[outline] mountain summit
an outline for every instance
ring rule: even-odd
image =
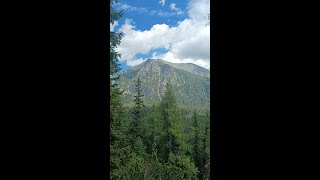
[[[206,69],[191,63],[172,63],[159,59],[149,59],[143,63],[123,72],[120,81],[120,86],[124,91],[124,103],[131,105],[135,91],[134,85],[139,76],[142,82],[142,86],[145,104],[148,105],[156,104],[160,101],[162,96],[164,95],[166,83],[170,83],[174,90],[178,105],[183,108],[208,108],[210,104],[210,71]]]
[[[162,64],[167,64],[177,69],[183,70],[188,72],[200,75],[206,77],[210,78],[210,72],[209,70],[194,64],[190,63],[173,63],[169,62],[159,59],[146,59],[148,60],[144,63],[150,62],[148,63],[156,62]]]

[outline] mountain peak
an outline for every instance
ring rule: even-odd
[[[136,67],[139,68],[142,66],[144,66],[150,64],[157,63],[161,65],[165,64],[169,65],[174,68],[189,72],[195,74],[200,75],[205,77],[210,78],[210,70],[207,69],[192,63],[174,63],[170,62],[160,59],[148,59],[143,63]]]
[[[210,71],[206,69],[191,63],[171,63],[161,59],[147,59],[145,62],[137,66],[132,69],[124,71],[121,77],[120,83],[122,88],[124,91],[124,103],[130,103],[135,92],[135,88],[134,83],[137,79],[139,77],[142,82],[142,87],[145,98],[146,104],[150,104],[160,101],[163,96],[165,91],[165,87],[166,83],[170,83],[175,90],[175,94],[178,102],[180,106],[185,107],[191,107],[195,105],[201,107],[205,107],[209,104],[210,94],[210,80],[209,82],[210,75]]]
[[[164,60],[160,59],[147,59],[144,63],[157,62],[166,62]]]

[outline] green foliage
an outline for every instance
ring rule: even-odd
[[[146,140],[145,140],[147,147],[147,153],[148,153],[154,157],[157,157],[158,150],[157,146],[159,138],[159,135],[162,129],[158,128],[161,127],[160,122],[160,118],[159,107],[153,105],[148,113],[145,114],[148,114],[147,118],[145,118],[149,120],[145,122],[147,128],[146,135]]]
[[[144,132],[143,115],[143,109],[145,105],[144,104],[142,100],[143,96],[141,86],[141,81],[138,77],[138,79],[135,85],[136,94],[134,96],[134,105],[132,115],[133,118],[132,118],[130,130],[130,134],[133,140],[134,139],[138,137],[142,138],[144,136]]]
[[[203,154],[203,161],[202,178],[205,179],[210,179],[210,115],[208,111],[207,114],[207,122],[205,128],[203,140],[203,150],[202,148]]]
[[[175,71],[178,78],[175,83],[167,84],[163,93],[161,93],[161,102],[145,96],[145,85],[142,89],[142,83],[139,76],[133,87],[134,91],[131,99],[121,90],[120,71],[119,59],[121,55],[115,51],[116,47],[120,44],[123,34],[110,31],[110,179],[152,180],[167,179],[184,179],[188,180],[201,179],[210,179],[210,130],[209,111],[206,113],[202,107],[197,111],[191,112],[191,108],[202,106],[208,107],[209,82],[208,80],[201,76],[190,73],[191,71],[199,74],[206,73],[197,67],[185,66],[179,68]],[[112,5],[118,1],[112,0],[110,3],[110,23],[112,24],[121,18],[122,13],[114,10]],[[136,69],[126,76],[135,79],[138,74],[145,74]],[[144,86],[147,82],[159,86],[159,82],[154,79],[144,80]],[[130,107],[124,107],[123,98],[127,102],[132,103]],[[198,98],[190,98],[185,96],[185,94],[193,94]],[[187,81],[188,85],[182,86],[177,86],[177,83],[181,85],[183,81]],[[152,102],[153,106],[144,106],[147,99],[149,104]],[[133,81],[123,81],[131,86]],[[167,62],[166,65],[167,71],[171,68]],[[160,82],[164,82],[165,77],[163,76]],[[155,102],[160,104],[155,105]]]
[[[192,148],[192,152],[193,160],[196,166],[199,170],[200,172],[199,176],[201,177],[203,166],[203,155],[201,147],[201,140],[200,129],[198,121],[198,115],[196,110],[194,110],[192,120],[193,118],[193,133]]]
[[[134,144],[133,145],[133,149],[136,154],[141,157],[144,157],[146,152],[146,147],[145,147],[143,142],[141,138],[139,137],[138,136],[135,140]]]
[[[165,95],[162,99],[160,106],[161,121],[163,121],[163,131],[161,137],[161,145],[159,148],[161,152],[161,156],[163,161],[166,162],[168,161],[170,151],[176,155],[182,153],[182,136],[181,125],[179,124],[180,118],[180,112],[176,103],[176,101],[171,85],[167,84],[166,89]]]
[[[177,104],[172,86],[167,84],[165,93],[160,104],[156,105],[154,103],[151,107],[141,106],[140,110],[142,115],[140,118],[145,127],[144,136],[137,136],[132,143],[132,153],[128,155],[127,161],[120,171],[123,179],[146,179],[150,180],[167,179],[210,179],[210,156],[209,131],[210,127],[209,116],[209,111],[203,111],[201,115],[195,110],[192,112],[185,110],[181,111]],[[127,108],[125,115],[128,123],[131,123],[137,107]],[[145,96],[141,96],[134,102],[143,102]],[[128,135],[130,138],[133,134],[128,131]],[[136,84],[136,90],[140,86]]]
[[[122,97],[122,92],[118,84],[119,75],[120,67],[118,63],[118,58],[121,56],[114,49],[119,45],[122,35],[110,31],[110,179],[121,179],[125,176],[123,170],[124,165],[130,157],[131,149],[130,144],[127,137],[127,128],[125,122],[124,110],[123,106]],[[110,23],[113,23],[121,17],[121,13],[114,11],[111,5],[110,8]],[[110,1],[110,6],[112,2]]]
[[[197,179],[197,175],[198,171],[196,167],[189,157],[177,155],[170,153],[169,158],[169,162],[166,167],[166,169],[167,177],[173,179],[186,179],[190,180],[193,179]]]
[[[125,165],[123,172],[124,170],[125,178],[123,179],[132,179],[134,180],[145,179],[145,171],[146,167],[145,165],[145,161],[144,157],[141,156],[136,154],[137,153],[133,153],[131,158],[130,158],[128,162],[126,162],[126,167]]]
[[[116,84],[116,82],[119,78],[119,73],[121,69],[119,64],[118,61],[118,60],[121,56],[120,54],[115,51],[115,49],[120,43],[123,36],[123,34],[110,31],[110,81],[111,85]],[[115,2],[114,0],[110,0],[110,23],[113,24],[123,16],[122,12],[118,12],[113,9],[113,5]],[[115,86],[110,86],[113,87]]]

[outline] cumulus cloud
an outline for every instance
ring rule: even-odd
[[[125,36],[121,41],[121,43],[117,50],[122,56],[121,60],[129,60],[134,59],[135,55],[140,53],[141,54],[145,54],[149,52],[150,50],[158,48],[167,48],[168,50],[169,46],[170,40],[166,38],[163,38],[169,30],[169,26],[164,24],[161,25],[157,24],[153,26],[150,30],[142,31],[136,30],[134,25],[132,25],[132,20],[130,19],[126,19],[125,24],[118,30],[125,34]]]
[[[209,41],[210,37],[210,27],[206,26],[198,31],[198,32],[189,38],[187,38],[174,44],[171,48],[172,53],[176,54],[178,57],[185,58],[201,59],[205,59],[210,56],[210,45]],[[196,46],[196,51],[195,49]]]
[[[190,0],[188,4],[189,9],[188,13],[190,18],[196,21],[205,22],[203,21],[208,21],[208,14],[210,14],[210,0]]]
[[[159,2],[163,7],[165,4],[165,0],[160,0]]]
[[[117,51],[122,54],[121,61],[125,61],[130,66],[134,66],[146,61],[143,59],[137,59],[136,54],[148,54],[153,50],[160,48],[164,48],[168,52],[160,53],[154,52],[150,58],[162,59],[174,63],[193,63],[208,69],[210,69],[210,26],[206,26],[207,20],[207,16],[210,12],[210,0],[190,0],[188,7],[188,12],[189,18],[185,19],[177,24],[177,26],[171,27],[165,24],[155,24],[149,30],[141,31],[134,26],[132,20],[126,19],[125,23],[118,29],[125,34]],[[173,10],[178,9],[173,2],[169,7]],[[194,14],[199,13],[201,14]]]

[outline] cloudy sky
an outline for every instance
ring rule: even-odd
[[[162,59],[174,63],[193,63],[208,69],[210,69],[210,26],[208,26],[208,14],[210,14],[210,0],[141,0],[137,1],[127,0],[119,0],[118,4],[114,5],[115,9],[124,11],[124,16],[117,22],[110,27],[110,31],[122,32],[125,34],[117,50],[122,56],[120,62],[124,70],[139,64],[150,58]]]

